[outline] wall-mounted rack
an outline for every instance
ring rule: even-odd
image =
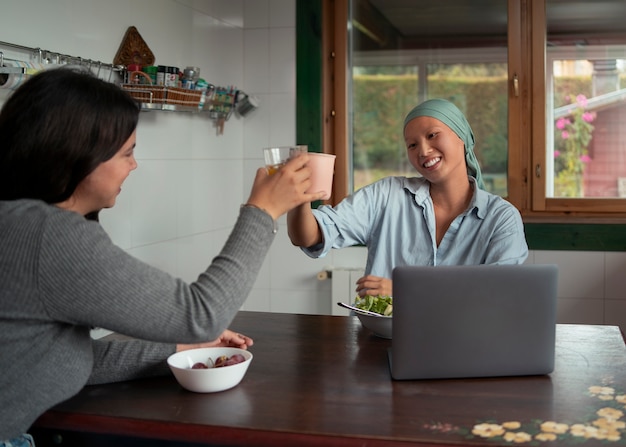
[[[143,110],[155,110],[208,112],[209,117],[215,121],[218,135],[223,133],[224,124],[235,110],[242,117],[258,107],[258,99],[250,96],[232,86],[226,88],[211,86],[204,94],[196,90],[188,90],[181,88],[139,84],[130,84],[122,82],[126,73],[127,67],[123,65],[116,65],[69,55],[57,52],[0,41],[0,86],[7,82],[11,75],[17,75],[15,81],[9,88],[13,88],[46,65],[70,65],[82,67],[90,71],[100,78],[119,85],[126,90],[140,102]],[[28,61],[6,58],[1,48],[15,50],[19,53],[28,53]]]
[[[84,67],[92,71],[99,77],[105,76],[111,82],[117,81],[114,76],[124,71],[126,67],[119,65],[115,65],[103,62],[65,54],[58,52],[0,41],[0,47],[16,50],[20,52],[25,52],[30,54],[30,61],[39,64],[72,65],[76,65]],[[3,66],[5,61],[10,61],[14,62],[17,60],[6,58],[1,50],[0,52],[0,74],[26,74],[28,71],[28,67]]]

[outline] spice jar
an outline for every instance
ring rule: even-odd
[[[168,87],[176,87],[178,86],[179,74],[179,68],[177,67],[166,67],[165,82],[165,86]]]
[[[166,66],[162,65],[157,66],[156,81],[156,85],[162,86],[166,85],[165,84]]]
[[[182,87],[185,88],[195,90],[195,86],[199,78],[200,69],[197,67],[192,67],[188,66],[183,70]]]
[[[152,84],[155,85],[157,84],[157,66],[144,66],[143,68],[142,66],[142,71],[147,74],[150,78]]]

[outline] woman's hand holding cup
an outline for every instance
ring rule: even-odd
[[[270,176],[266,167],[258,168],[249,199],[247,204],[263,209],[275,219],[297,206],[313,201],[320,200],[325,196],[324,192],[305,193],[311,185],[311,169],[307,164],[309,156],[305,151],[290,159]]]

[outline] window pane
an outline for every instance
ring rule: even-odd
[[[547,137],[553,139],[548,161],[551,165],[547,197],[593,198],[626,197],[626,192],[620,189],[620,184],[624,184],[626,176],[626,134],[623,124],[626,119],[626,54],[622,51],[622,58],[601,56],[597,59],[579,53],[578,59],[567,59],[558,57],[559,50],[551,48],[553,78],[551,95],[552,107],[552,125]],[[589,48],[581,53],[592,52]]]
[[[353,76],[353,137],[353,180],[354,190],[390,175],[414,175],[414,169],[407,161],[404,142],[401,130],[404,116],[415,104],[417,96],[418,75],[415,67],[389,66],[370,66],[366,67],[354,67]]]
[[[376,28],[371,23],[375,15],[368,8],[364,13],[362,1],[352,0],[353,27],[351,33],[351,90],[350,101],[352,156],[352,185],[354,190],[390,175],[413,176],[419,175],[407,160],[402,129],[404,117],[416,105],[429,98],[443,98],[451,100],[464,112],[474,131],[476,142],[475,151],[483,173],[486,189],[502,196],[507,196],[508,133],[506,1],[480,0],[489,14],[478,14],[478,5],[467,6],[466,2],[449,2],[446,15],[434,10],[432,16],[421,6],[402,13],[411,16],[411,21],[400,15],[394,15],[393,3],[371,1],[385,17]],[[395,33],[388,28],[390,24],[403,28],[401,33]],[[363,31],[366,24],[370,31]]]
[[[586,21],[573,22],[565,20],[568,11],[560,0],[549,0],[548,4],[547,91],[547,113],[549,126],[547,126],[547,167],[546,196],[557,198],[609,198],[626,197],[626,121],[626,37],[622,18],[617,20],[609,7],[593,7],[586,15]]]
[[[504,197],[507,195],[508,135],[507,66],[506,62],[500,63],[428,64],[428,97],[442,97],[451,100],[463,111],[472,127],[476,142],[474,150],[482,171],[485,188],[489,191]]]

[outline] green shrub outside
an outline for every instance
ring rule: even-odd
[[[406,115],[417,103],[417,82],[414,76],[383,76],[361,75],[353,78],[353,91],[354,125],[353,129],[354,165],[355,169],[377,169],[390,170],[407,168],[404,140],[402,132],[403,121]],[[429,79],[429,98],[446,98],[455,103],[467,116],[475,135],[476,141],[475,152],[484,172],[500,173],[506,170],[507,160],[507,112],[506,79],[480,78],[452,78],[438,79],[434,76]]]

